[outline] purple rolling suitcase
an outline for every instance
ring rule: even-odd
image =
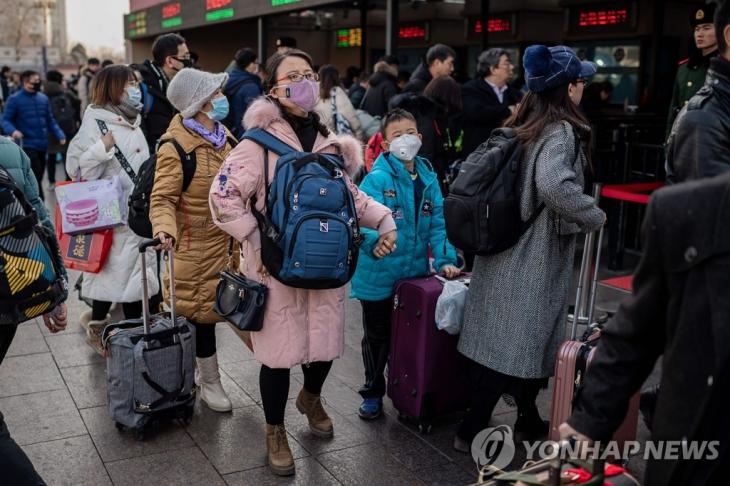
[[[426,433],[430,432],[432,418],[455,411],[466,410],[469,400],[468,380],[463,371],[464,358],[457,350],[458,337],[438,329],[435,322],[435,308],[443,286],[437,277],[431,277],[405,280],[396,285],[392,318],[391,345],[389,360],[387,393],[400,415],[418,419],[420,432]]]

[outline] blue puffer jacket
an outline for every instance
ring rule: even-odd
[[[40,199],[38,185],[30,166],[30,162],[28,157],[16,144],[5,137],[0,137],[0,164],[11,176],[15,182],[21,189],[29,203],[33,206],[37,214],[39,222],[50,230],[55,237],[55,231],[47,210],[42,200]],[[65,279],[68,279],[61,256],[57,254],[57,262]]]
[[[378,232],[362,228],[366,240],[360,249],[358,264],[351,286],[351,296],[363,300],[383,300],[393,295],[395,283],[402,279],[429,275],[428,247],[431,247],[434,260],[434,267],[438,272],[446,265],[456,265],[456,251],[447,238],[443,210],[443,199],[435,172],[426,158],[416,157],[415,168],[425,186],[421,202],[414,201],[413,181],[402,162],[385,152],[375,162],[372,170],[362,181],[360,188],[375,200],[391,209],[398,231],[396,252],[382,259],[377,259],[372,252],[378,240]],[[415,214],[416,207],[419,211],[418,221]]]
[[[21,89],[7,100],[2,120],[2,127],[7,135],[11,135],[16,129],[23,133],[23,148],[43,151],[47,151],[49,131],[59,141],[67,138],[57,123],[52,113],[48,97],[42,93],[29,93],[25,89]]]
[[[230,72],[230,76],[223,91],[228,98],[232,117],[232,127],[229,127],[232,133],[238,138],[243,134],[242,121],[243,116],[246,110],[252,101],[263,94],[263,89],[261,80],[259,76],[240,69],[237,67]]]

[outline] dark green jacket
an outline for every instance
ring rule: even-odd
[[[673,92],[668,115],[668,120],[666,130],[666,137],[668,137],[677,115],[684,106],[697,92],[704,84],[707,71],[709,67],[711,58],[717,56],[718,52],[717,50],[705,56],[697,57],[696,59],[690,58],[684,60],[680,62],[673,88]]]

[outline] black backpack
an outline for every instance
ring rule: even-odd
[[[149,217],[150,205],[150,199],[154,184],[156,167],[157,153],[154,153],[141,165],[134,180],[134,187],[129,197],[128,227],[140,237],[149,238],[153,237],[152,225]],[[191,153],[186,153],[180,144],[173,139],[159,141],[158,150],[164,143],[171,142],[178,153],[182,164],[183,178],[182,192],[187,190],[192,180],[196,170],[197,162],[194,149]]]
[[[50,98],[52,112],[57,123],[68,139],[72,138],[77,133],[76,118],[76,112],[70,99],[64,94],[58,94]]]
[[[483,256],[493,255],[514,246],[542,212],[545,207],[544,203],[540,204],[527,221],[522,221],[520,211],[520,188],[519,181],[524,152],[515,130],[510,128],[500,128],[493,131],[488,141],[482,144],[463,162],[444,202],[444,212],[447,234],[451,243],[465,252]],[[576,142],[576,158],[580,156],[578,135],[574,133]]]

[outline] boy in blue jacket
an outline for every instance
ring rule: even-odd
[[[395,109],[385,115],[382,126],[384,152],[376,160],[371,171],[361,183],[361,189],[375,200],[389,207],[396,223],[399,237],[397,250],[385,259],[386,253],[375,247],[378,240],[378,232],[362,228],[366,242],[361,246],[357,269],[353,277],[351,297],[360,299],[363,311],[364,338],[361,345],[366,374],[365,385],[359,390],[364,400],[357,412],[362,419],[373,420],[382,414],[382,398],[385,393],[384,373],[389,353],[392,303],[395,284],[402,279],[427,276],[430,270],[428,251],[430,246],[434,259],[434,268],[448,278],[456,277],[460,272],[456,265],[456,251],[447,238],[443,213],[443,199],[436,175],[429,161],[416,155],[421,145],[421,136],[418,132],[415,117],[405,110]]]

